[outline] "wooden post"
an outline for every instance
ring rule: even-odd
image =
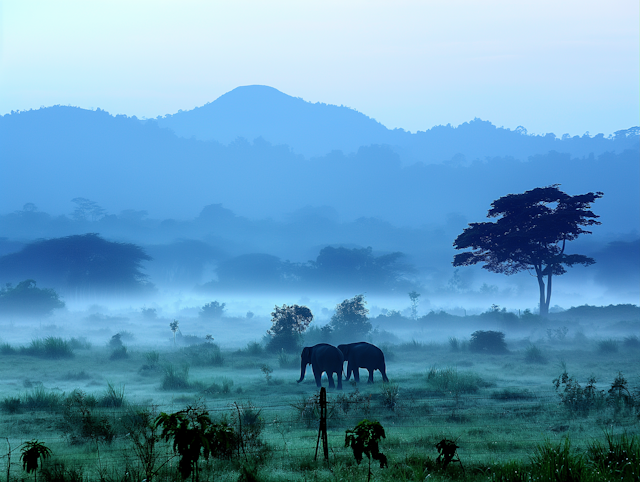
[[[329,459],[328,450],[327,427],[327,411],[326,390],[323,386],[320,391],[320,420],[318,436],[315,455],[314,460],[317,460],[318,449],[319,447],[321,437],[322,439],[324,459],[328,461]]]

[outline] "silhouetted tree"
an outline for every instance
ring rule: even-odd
[[[269,349],[276,350],[295,351],[299,348],[300,340],[300,336],[306,329],[313,320],[313,315],[310,309],[305,306],[293,305],[289,306],[283,303],[282,307],[275,306],[274,312],[271,313],[273,326],[266,333],[272,337],[269,343]]]
[[[582,255],[565,255],[566,242],[576,239],[580,234],[591,234],[581,226],[599,225],[598,216],[589,210],[591,203],[603,196],[602,192],[571,196],[559,190],[557,184],[542,188],[537,188],[521,194],[509,194],[493,202],[487,217],[500,217],[496,222],[472,223],[456,239],[453,244],[456,249],[472,249],[454,256],[453,266],[468,266],[484,262],[483,268],[493,272],[510,275],[525,270],[534,270],[539,286],[540,315],[547,316],[552,290],[552,276],[565,274],[565,266],[581,265],[588,266],[596,262],[593,258]]]
[[[332,317],[329,324],[334,332],[340,335],[351,337],[361,337],[369,333],[372,327],[368,317],[369,311],[366,307],[366,302],[363,294],[358,294],[354,298],[345,300],[337,305],[335,313]]]
[[[0,272],[5,279],[0,281],[14,281],[18,279],[30,278],[37,279],[42,283],[80,294],[87,294],[97,292],[126,292],[139,291],[149,286],[146,282],[146,277],[140,270],[142,261],[151,259],[139,246],[128,243],[110,242],[93,233],[76,235],[33,242],[26,246],[19,252],[0,257]]]
[[[42,316],[49,315],[54,309],[64,307],[65,303],[59,299],[58,294],[52,289],[42,289],[36,287],[36,281],[29,279],[20,282],[17,286],[13,288],[8,283],[5,288],[0,288],[0,313],[21,314],[35,316]]]
[[[91,220],[92,221],[98,220],[106,214],[106,210],[104,209],[95,202],[85,198],[79,197],[72,199],[72,202],[77,205],[72,214],[73,219],[80,222]]]
[[[224,303],[219,303],[218,301],[214,301],[204,305],[201,309],[199,313],[199,317],[206,320],[217,319],[222,317],[224,313],[226,304]]]

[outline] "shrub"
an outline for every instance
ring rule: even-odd
[[[218,301],[214,301],[204,305],[201,309],[198,315],[201,319],[210,320],[214,320],[223,317],[225,309],[226,303],[219,303]]]
[[[598,351],[603,354],[607,355],[613,353],[618,353],[618,342],[610,338],[607,340],[600,340],[598,343]]]
[[[32,391],[27,393],[22,399],[23,405],[26,410],[43,410],[54,411],[60,408],[64,397],[60,394],[52,392],[48,392],[43,386],[37,386]]]
[[[461,347],[462,343],[458,338],[454,337],[449,337],[449,342],[450,350],[453,352],[457,352],[461,350]]]
[[[458,394],[463,393],[476,393],[482,387],[490,386],[476,374],[468,372],[458,372],[457,368],[451,367],[440,369],[431,367],[427,375],[427,380],[429,384],[438,391],[444,393],[450,392]]]
[[[222,366],[224,363],[224,357],[221,352],[219,345],[212,343],[202,343],[200,344],[182,348],[184,354],[189,358],[191,364],[198,366]]]
[[[44,339],[33,339],[29,347],[21,347],[21,352],[27,355],[50,359],[72,358],[74,355],[70,343],[62,338],[49,336]]]
[[[3,355],[14,355],[18,353],[18,350],[17,350],[8,343],[3,343],[1,344],[0,345],[0,354]]]
[[[162,383],[162,390],[174,390],[189,389],[191,385],[188,380],[189,376],[189,365],[184,365],[181,370],[177,370],[174,365],[170,364],[164,367],[164,375]]]
[[[623,341],[623,345],[625,349],[629,349],[636,350],[640,349],[640,339],[639,337],[635,335],[630,335],[632,336],[626,336]]]
[[[153,367],[157,365],[159,361],[159,357],[160,355],[158,351],[152,350],[153,351],[146,352],[144,355],[147,364]]]
[[[391,383],[383,383],[381,389],[382,399],[382,403],[383,407],[392,411],[396,409],[398,405],[399,391],[399,385]]]
[[[252,341],[247,344],[246,350],[247,354],[254,356],[258,356],[262,355],[264,351],[262,345],[256,341]]]
[[[0,403],[0,409],[6,413],[11,414],[19,413],[21,409],[21,399],[18,397],[5,397]]]
[[[476,331],[471,335],[471,339],[469,343],[469,350],[474,352],[481,353],[503,354],[508,352],[504,339],[505,337],[504,333],[493,331]]]
[[[0,313],[16,314],[32,316],[45,316],[49,315],[56,309],[64,307],[65,303],[59,299],[58,294],[52,289],[41,289],[36,287],[36,282],[32,279],[28,279],[18,283],[16,287],[12,288],[10,284],[0,289]]]
[[[300,357],[290,356],[283,350],[281,350],[278,356],[278,364],[280,368],[295,368],[299,367],[300,361]]]
[[[117,388],[109,382],[107,388],[105,392],[99,400],[97,404],[101,407],[114,408],[118,408],[126,406],[124,391],[124,386],[122,386]]]
[[[115,348],[115,349],[119,348],[123,346],[122,337],[121,333],[116,333],[118,334],[113,335],[108,344],[111,348]]]
[[[126,346],[123,345],[119,347],[114,349],[110,355],[109,358],[111,361],[125,359],[129,357]]]
[[[528,400],[537,398],[531,391],[525,389],[525,390],[506,388],[502,390],[491,393],[491,398],[495,400],[507,401],[520,400]]]
[[[546,357],[543,354],[542,350],[535,345],[531,343],[527,348],[525,352],[525,362],[532,364],[546,364],[548,361]]]
[[[604,391],[598,391],[595,387],[596,380],[594,376],[590,377],[587,384],[584,388],[573,378],[569,376],[565,370],[559,377],[553,380],[554,386],[560,397],[562,403],[565,407],[573,412],[580,413],[585,415],[593,408],[602,408],[604,404]]]

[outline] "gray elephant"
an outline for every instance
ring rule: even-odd
[[[329,388],[335,388],[333,377],[334,372],[337,376],[338,383],[337,388],[342,390],[342,377],[344,358],[342,352],[333,345],[323,343],[308,347],[304,347],[301,354],[301,375],[298,384],[304,380],[307,365],[311,364],[317,387],[321,387],[321,381],[322,373],[326,372],[329,383]]]
[[[347,364],[346,380],[348,381],[353,371],[355,383],[359,382],[359,368],[366,368],[369,372],[368,383],[373,383],[373,374],[376,369],[381,372],[384,383],[389,381],[386,374],[386,367],[384,355],[381,349],[374,345],[366,342],[357,342],[359,343],[342,344],[337,347],[342,353]]]

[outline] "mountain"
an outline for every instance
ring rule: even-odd
[[[531,155],[544,154],[552,150],[569,153],[574,156],[598,155],[610,151],[620,152],[638,144],[638,129],[620,130],[611,138],[606,138],[601,134],[594,136],[557,136],[551,133],[540,135],[528,135],[524,127],[512,130],[494,126],[491,122],[475,119],[457,126],[438,126],[412,134],[401,129],[391,130],[363,114],[347,107],[308,102],[285,94],[271,87],[254,85],[236,88],[204,106],[155,119],[159,125],[173,130],[178,136],[203,140],[214,140],[226,145],[241,137],[251,141],[260,137],[275,145],[287,145],[295,152],[309,158],[323,156],[335,150],[340,150],[347,154],[356,152],[359,147],[377,144],[390,146],[405,165],[420,162],[430,163],[451,160],[458,163],[499,156],[510,156],[524,161]]]

